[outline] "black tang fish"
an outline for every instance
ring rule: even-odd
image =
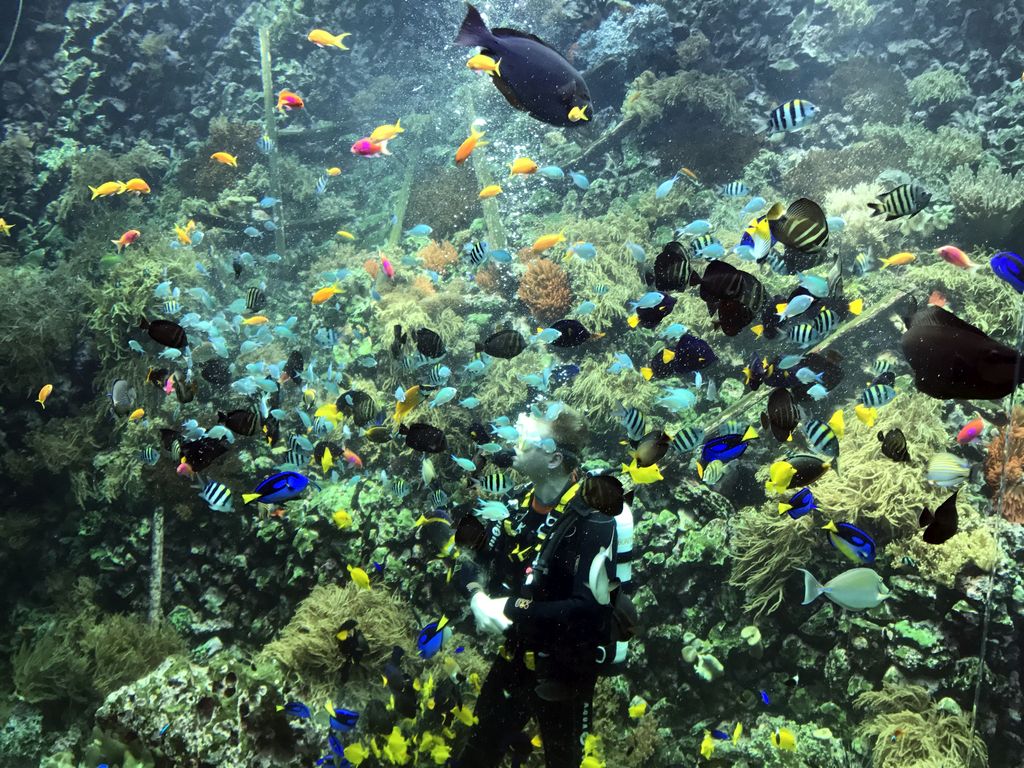
[[[718,314],[718,320],[724,333],[729,336],[736,336],[759,315],[765,303],[766,295],[763,285],[751,274],[738,269],[723,261],[714,261],[709,264],[701,279],[700,296],[706,303],[710,315]]]
[[[1014,350],[992,339],[981,330],[946,310],[935,306],[928,306],[913,314],[901,342],[902,350],[915,375],[915,384],[918,391],[938,399],[956,398],[967,399],[1000,399],[1011,393],[1022,380],[1018,368],[1018,355]]]
[[[482,53],[501,62],[501,74],[490,78],[513,107],[526,112],[537,120],[556,126],[577,126],[594,116],[589,90],[580,73],[560,54],[534,35],[507,28],[489,29],[474,6],[469,5],[460,30],[454,42],[458,45],[482,47]]]

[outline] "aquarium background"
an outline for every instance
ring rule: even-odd
[[[1011,348],[1024,343],[1021,295],[988,266],[993,254],[1024,248],[1024,7],[1014,0],[493,2],[479,6],[490,23],[531,32],[562,53],[589,83],[595,113],[567,129],[544,124],[513,108],[453,40],[467,9],[459,2],[53,2],[4,3],[0,46],[14,33],[1,73],[0,214],[11,227],[0,238],[0,766],[305,766],[330,753],[326,704],[388,716],[381,674],[395,644],[405,648],[404,669],[418,680],[419,712],[374,735],[364,722],[342,738],[363,765],[441,765],[465,743],[478,677],[485,675],[497,642],[475,630],[465,602],[447,580],[454,556],[445,523],[416,525],[444,492],[452,508],[478,495],[453,456],[474,457],[473,425],[561,401],[584,414],[593,436],[583,466],[617,473],[632,460],[619,409],[637,408],[650,430],[717,432],[751,424],[760,434],[715,485],[697,476],[697,454],[671,450],[659,464],[662,480],[636,486],[633,594],[644,624],[623,673],[598,683],[590,765],[935,768],[1024,765],[1021,683],[1024,418],[1008,401],[937,399],[919,392],[899,346],[905,316],[931,299]],[[818,510],[797,520],[777,510],[789,495],[765,491],[772,463],[806,444],[782,445],[760,423],[771,387],[746,385],[750,361],[808,352],[786,337],[724,336],[695,287],[673,292],[679,303],[654,330],[628,323],[656,256],[692,222],[709,221],[728,261],[785,301],[801,278],[737,256],[752,195],[785,204],[806,196],[835,218],[827,253],[807,270],[823,279],[839,262],[843,302],[863,301],[814,346],[840,374],[822,400],[802,399],[805,420],[844,412],[840,467],[811,484]],[[879,548],[873,567],[893,595],[874,609],[848,612],[824,598],[803,606],[803,568],[824,581],[852,567],[821,528],[832,519],[868,530]],[[164,430],[213,430],[223,413],[261,401],[245,388],[271,377],[280,435],[240,436],[195,479],[181,472]],[[298,461],[319,487],[284,505],[242,505],[241,497],[287,461],[293,434],[336,446],[333,466],[300,451]],[[595,337],[572,349],[531,342],[520,356],[471,369],[479,344],[502,327],[532,335],[563,318],[578,318]],[[430,408],[431,370],[391,354],[394,325],[440,333],[457,398]],[[953,492],[929,483],[929,458],[944,451],[963,459],[957,534],[940,546],[923,541],[919,519]],[[422,384],[424,401],[403,419],[441,427],[452,450],[430,457],[370,428],[395,426],[396,391]],[[709,344],[718,361],[704,370],[648,378],[674,322]],[[871,217],[870,201],[908,182],[928,188],[932,203],[911,218]],[[140,318],[180,320],[190,314],[191,366],[138,328]],[[895,396],[868,426],[854,410],[885,360],[893,367]],[[819,112],[801,130],[764,133],[770,111],[794,98],[813,102]],[[433,659],[416,654],[419,629],[445,615],[455,631]],[[387,156],[361,157],[349,151],[355,141],[401,119]],[[200,493],[211,479],[233,492],[232,511],[216,511]],[[900,427],[910,461],[884,457],[878,436]],[[142,178],[150,189],[91,198],[90,187]],[[352,619],[367,643],[354,662],[338,632]],[[460,166],[452,157],[475,123],[486,141]],[[313,28],[349,33],[343,50],[309,43]],[[251,288],[263,293],[265,324],[243,324]],[[370,397],[370,412],[329,407],[353,389]],[[287,359],[298,350],[308,387],[287,380]],[[531,157],[546,173],[508,175],[515,157]],[[936,254],[950,243],[977,266],[963,269]],[[280,90],[301,93],[304,109],[275,110]],[[496,255],[477,265],[466,248],[482,241]],[[530,246],[546,233],[566,238],[542,254]],[[979,415],[984,427],[972,441],[956,438]],[[306,702],[311,718],[289,716],[288,702]],[[332,285],[340,292],[319,304],[309,297]],[[712,262],[692,253],[698,273]]]

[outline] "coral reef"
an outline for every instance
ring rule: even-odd
[[[1024,408],[1014,407],[1010,424],[1000,428],[988,446],[984,464],[985,478],[986,482],[996,495],[995,504],[1005,519],[1013,523],[1024,524]]]
[[[949,698],[935,704],[924,687],[913,685],[902,685],[886,682],[881,690],[861,693],[855,700],[855,705],[866,712],[867,718],[857,729],[858,736],[872,741],[872,768],[953,768],[967,764],[988,766],[988,752],[981,738],[970,732],[970,718]]]
[[[971,93],[967,80],[962,74],[947,67],[936,66],[909,80],[908,89],[913,104],[920,105],[930,102],[943,104],[962,100]]]
[[[782,606],[786,581],[792,576],[794,566],[807,562],[813,550],[813,525],[807,517],[795,521],[784,515],[779,516],[775,510],[746,507],[731,522],[730,550],[731,558],[730,586],[743,590],[745,597],[743,609],[756,619],[774,613]]]
[[[1004,243],[1013,242],[1022,232],[1021,215],[1024,210],[1024,173],[1019,172],[1015,175],[1004,173],[996,162],[983,162],[976,172],[967,165],[961,165],[952,172],[949,179],[950,196],[960,213],[966,216],[976,233],[975,241],[1000,246]]]
[[[571,306],[572,295],[567,274],[563,268],[552,260],[542,258],[530,261],[521,280],[517,294],[518,298],[526,304],[534,317],[539,323],[547,324],[565,316]]]
[[[425,269],[443,274],[452,265],[457,263],[459,259],[459,253],[449,240],[438,241],[432,240],[419,250],[418,255]]]

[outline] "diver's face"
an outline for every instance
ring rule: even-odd
[[[554,443],[547,425],[525,415],[517,421],[516,428],[520,436],[517,442],[512,467],[532,479],[543,476],[553,469],[552,463],[557,466],[557,453],[554,449]]]

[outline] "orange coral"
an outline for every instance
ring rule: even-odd
[[[432,240],[420,250],[418,255],[422,260],[424,268],[435,272],[442,273],[452,264],[458,261],[459,255],[454,246],[447,240],[440,242]]]
[[[1005,444],[1007,427],[1003,427],[989,445],[984,467],[986,483],[998,493],[1000,485],[1005,475],[1006,487],[1002,500],[1001,509],[1004,518],[1011,522],[1024,524],[1024,485],[1020,484],[1024,476],[1024,409],[1015,407],[1010,426],[1010,451],[1008,461],[1004,462],[1006,445]]]
[[[436,290],[432,281],[428,276],[421,274],[414,279],[412,287],[414,291],[418,292],[422,297],[430,296],[436,294]]]
[[[572,298],[567,273],[561,266],[548,259],[539,258],[528,263],[526,271],[521,280],[517,296],[528,306],[536,319],[542,323],[549,323],[565,316],[571,305]]]
[[[493,293],[498,293],[499,291],[497,274],[490,264],[477,270],[475,277],[475,281],[481,289]]]
[[[376,279],[378,275],[380,267],[378,260],[372,258],[364,260],[363,267],[368,274],[374,279]]]

